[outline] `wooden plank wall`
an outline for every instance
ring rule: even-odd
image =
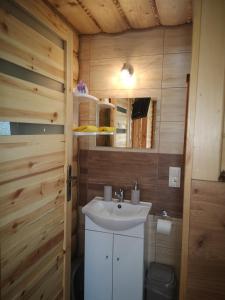
[[[135,32],[128,32],[123,34],[109,35],[100,34],[92,36],[81,36],[80,51],[80,71],[79,78],[83,80],[87,83],[90,93],[98,97],[103,98],[111,97],[116,98],[139,97],[150,97],[157,102],[156,138],[157,142],[151,152],[178,154],[183,154],[184,127],[186,104],[186,74],[190,72],[191,47],[192,25],[186,25],[173,28],[160,28]],[[125,86],[120,79],[120,70],[126,60],[134,66],[134,75],[135,79],[132,86]]]
[[[224,101],[224,122],[223,135],[222,150],[222,160],[221,167],[221,171],[225,171],[225,98]]]
[[[186,296],[188,300],[202,299],[207,300],[215,299],[216,300],[221,300],[225,299],[225,289],[224,285],[225,279],[225,214],[225,183],[194,180],[192,181],[191,200],[190,223],[189,246],[188,275],[188,280]]]
[[[221,300],[225,298],[224,276],[225,272],[225,264],[224,255],[225,251],[224,228],[225,206],[225,184],[218,181],[221,164],[223,126],[224,116],[224,77],[225,55],[224,49],[225,37],[225,4],[224,0],[213,2],[209,0],[194,1],[193,40],[193,46],[189,104],[187,134],[187,147],[185,163],[184,203],[183,224],[182,259],[180,299],[191,300],[202,298],[207,300],[212,299]]]
[[[5,73],[0,73],[0,121],[7,121],[57,125],[65,125],[65,134],[43,135],[23,135],[1,136],[0,141],[1,154],[0,161],[0,197],[1,261],[1,299],[67,299],[68,285],[70,278],[69,267],[65,263],[65,257],[69,258],[70,265],[70,236],[65,235],[65,229],[70,227],[71,219],[65,219],[65,212],[70,217],[70,204],[67,204],[65,196],[65,176],[66,164],[71,161],[67,149],[69,145],[68,128],[71,124],[67,125],[70,118],[68,109],[72,102],[72,69],[68,66],[69,58],[72,58],[72,31],[41,1],[31,1],[17,0],[19,7],[23,7],[25,14],[28,14],[52,30],[66,43],[67,48],[63,49],[50,40],[37,29],[20,20],[9,10],[0,9],[1,28],[0,33],[0,54],[2,59],[39,75],[44,76],[65,85],[64,91],[58,91],[40,84],[31,82]],[[76,81],[78,72],[77,67],[74,73]]]
[[[221,170],[221,152],[223,125],[225,83],[225,71],[224,73],[225,64],[225,1],[219,0],[215,7],[211,1],[203,1],[201,24],[201,28],[204,28],[201,33],[200,40],[197,93],[194,142],[193,167],[193,174],[192,178],[196,179],[217,181]]]

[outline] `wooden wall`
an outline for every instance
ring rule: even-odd
[[[225,203],[225,183],[194,180],[192,181],[191,200],[190,223],[189,246],[188,273],[188,280],[186,298],[190,300],[200,299],[209,300],[213,299],[217,300],[221,300],[225,299],[225,289],[224,285],[225,279]]]
[[[87,83],[90,93],[98,97],[113,97],[117,98],[136,97],[145,97],[150,96],[153,100],[157,100],[157,113],[156,136],[157,143],[152,151],[154,152],[176,154],[183,154],[184,127],[186,103],[186,76],[190,71],[191,47],[192,25],[185,25],[173,28],[160,28],[114,35],[105,35],[101,34],[92,36],[81,36],[80,49],[80,71],[79,78],[83,80]],[[131,86],[127,86],[122,83],[120,79],[120,70],[124,62],[128,62],[132,64],[134,68],[134,82]],[[91,114],[86,121],[94,122],[95,116]],[[92,108],[94,115],[96,111]]]
[[[12,9],[9,1],[1,1],[0,10],[1,27],[0,32],[0,46],[1,64],[7,64],[10,68],[2,68],[0,76],[0,121],[5,121],[21,123],[25,122],[28,129],[36,124],[48,124],[54,131],[55,125],[64,126],[64,134],[28,134],[5,136],[0,136],[0,199],[1,261],[1,299],[69,299],[71,236],[71,202],[66,201],[66,190],[65,185],[67,164],[71,163],[72,153],[72,136],[71,132],[72,120],[72,52],[73,32],[41,1],[32,1],[18,0],[16,9]],[[61,86],[63,90],[57,90],[54,86]],[[52,86],[48,82],[55,82]],[[31,127],[28,123],[35,123]],[[76,80],[77,69],[74,75]],[[65,48],[61,46],[63,41]]]
[[[208,0],[194,1],[193,43],[189,106],[188,115],[187,148],[185,163],[184,202],[183,225],[182,258],[180,300],[211,299],[221,300],[225,298],[225,288],[224,284],[225,264],[224,256],[225,250],[225,229],[224,225],[225,211],[225,184],[218,182],[221,165],[222,144],[224,113],[224,78],[225,56],[224,48],[225,42],[225,0],[220,0],[213,2]]]

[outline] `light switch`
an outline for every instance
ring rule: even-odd
[[[180,186],[181,169],[180,167],[169,167],[169,187],[174,187],[179,188]]]

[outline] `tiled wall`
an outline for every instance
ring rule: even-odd
[[[182,220],[177,218],[170,218],[172,225],[171,233],[168,235],[161,234],[156,232],[158,216],[149,215],[146,225],[146,229],[145,252],[145,267],[147,267],[150,262],[157,262],[174,266],[178,279],[179,277],[180,264],[181,252],[181,246],[182,224]]]
[[[103,196],[103,189],[104,185],[113,185],[113,192],[121,187],[125,190],[125,198],[130,200],[130,191],[135,180],[138,179],[141,192],[141,201],[148,201],[153,203],[151,213],[157,215],[150,215],[146,224],[145,262],[147,264],[152,261],[164,263],[174,266],[179,277],[179,273],[181,246],[181,237],[183,193],[183,188],[172,188],[168,187],[169,166],[181,167],[183,173],[183,155],[147,153],[117,152],[105,152],[99,151],[81,150],[79,154],[80,175],[79,196],[79,206],[83,206],[95,196]],[[166,209],[173,223],[171,235],[168,236],[156,233],[156,222],[161,209]],[[83,255],[84,231],[84,223],[83,216],[80,212],[79,233],[79,254]]]
[[[157,111],[155,140],[156,142],[151,152],[176,154],[183,154],[183,146],[185,122],[185,117],[187,90],[186,76],[190,71],[192,27],[190,24],[172,28],[162,27],[154,29],[135,32],[136,31],[113,35],[107,35],[81,36],[79,57],[80,61],[80,67],[79,78],[83,80],[87,83],[90,93],[100,98],[109,97],[125,98],[128,97],[150,97],[157,102]],[[134,84],[130,87],[125,86],[120,79],[120,70],[124,62],[131,62],[134,68],[135,80]],[[85,114],[84,122],[92,124],[96,117],[94,108],[90,107],[90,113]],[[82,140],[82,147],[87,149],[87,138]]]
[[[113,192],[121,188],[123,188],[125,192],[125,198],[130,199],[131,188],[133,188],[135,180],[137,180],[140,188],[142,201],[152,202],[153,206],[152,213],[159,215],[161,210],[165,209],[171,217],[182,217],[183,199],[183,184],[181,180],[181,188],[174,188],[168,187],[169,173],[169,166],[180,167],[183,175],[183,155],[169,154],[145,153],[119,152],[109,151],[105,152],[99,151],[81,150],[79,153],[80,180],[79,191],[79,205],[84,205],[94,197],[97,196],[103,196],[104,185],[111,185],[113,188]]]
[[[153,236],[152,243],[156,246],[150,246],[148,242],[147,261],[155,260],[161,262],[172,264],[178,269],[180,257],[180,234],[182,210],[183,189],[169,188],[168,183],[169,166],[177,166],[183,168],[183,148],[187,89],[186,76],[190,71],[192,25],[186,25],[173,28],[159,28],[113,35],[105,35],[85,36],[81,37],[80,64],[80,78],[87,83],[90,93],[98,97],[143,97],[148,96],[157,101],[156,143],[152,153],[125,152],[111,151],[81,150],[79,154],[80,172],[79,199],[79,205],[83,206],[95,196],[103,196],[103,185],[112,185],[114,191],[120,187],[125,189],[126,198],[130,199],[130,191],[135,180],[139,180],[141,192],[141,200],[153,202],[152,214],[159,215],[161,209],[166,209],[171,217],[175,218],[171,236],[155,236],[156,217],[152,216],[148,225],[150,231],[148,237]],[[135,85],[131,88],[123,86],[119,79],[119,71],[125,61],[129,61],[134,67],[136,79]],[[95,117],[90,111],[85,121],[93,122]],[[80,251],[82,252],[83,229],[80,227]]]

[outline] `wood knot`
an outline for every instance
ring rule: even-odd
[[[29,162],[28,167],[31,168],[33,167],[35,163],[31,162]]]
[[[78,5],[78,3],[76,3],[73,1],[69,1],[68,4],[73,7]]]
[[[13,223],[12,227],[13,229],[17,228],[18,224],[19,223],[14,222],[16,223]]]
[[[14,199],[18,198],[24,190],[24,188],[20,188],[22,189],[19,189],[15,192],[14,197]]]
[[[202,248],[205,243],[207,237],[204,235],[202,235],[202,237],[201,235],[197,241],[197,244],[198,248]]]
[[[8,33],[8,26],[3,22],[1,23],[3,31],[7,33]]]
[[[51,123],[52,123],[58,118],[58,114],[59,113],[55,112],[53,114],[53,119],[51,119]]]

